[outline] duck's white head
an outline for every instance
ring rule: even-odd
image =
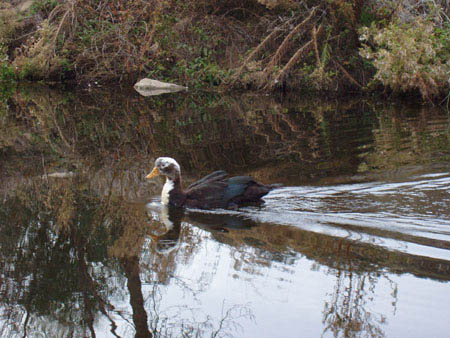
[[[180,177],[181,171],[179,164],[172,158],[168,157],[160,157],[155,160],[155,165],[151,173],[146,176],[146,179],[150,179],[159,175],[163,175],[172,180],[174,180],[179,177]]]

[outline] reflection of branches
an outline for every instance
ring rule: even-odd
[[[322,336],[328,331],[331,331],[335,337],[355,337],[359,336],[363,333],[370,337],[383,337],[384,333],[380,326],[385,323],[385,318],[382,314],[378,318],[367,310],[368,308],[367,302],[372,299],[379,276],[374,274],[369,271],[360,273],[353,272],[351,266],[349,271],[338,270],[336,283],[332,297],[331,302],[325,302],[325,306],[323,314],[323,322],[325,325]],[[390,283],[394,287],[393,296],[396,300],[396,286]]]
[[[27,327],[30,317],[30,313],[27,309],[26,317],[23,325],[23,330],[24,334],[23,336],[24,338],[27,337]]]
[[[233,337],[232,332],[226,331],[231,329],[234,331],[236,331],[243,328],[241,325],[234,321],[235,318],[243,319],[244,318],[252,320],[254,319],[251,309],[247,306],[239,305],[234,305],[224,312],[225,304],[225,299],[222,304],[222,317],[216,330],[212,332],[211,337],[224,337],[228,336]]]
[[[133,257],[128,257],[122,261],[122,265],[124,269],[127,280],[127,285],[130,297],[130,303],[132,308],[133,314],[133,321],[136,331],[135,337],[141,338],[148,337],[152,337],[152,333],[149,331],[147,318],[147,314],[144,307],[144,301],[142,293],[142,286],[139,274],[140,269],[139,266],[139,258],[135,256]]]
[[[206,332],[211,332],[210,337],[236,337],[235,332],[244,328],[237,322],[244,319],[253,320],[254,317],[248,305],[236,304],[226,309],[225,306],[225,300],[223,301],[221,317],[215,325],[215,319],[208,315],[201,320],[203,314],[201,310],[196,308],[191,305],[177,305],[171,306],[161,311],[161,303],[163,299],[161,285],[154,284],[146,301],[146,308],[150,315],[150,320],[149,325],[154,337],[199,337],[206,336]],[[186,318],[185,312],[190,313],[191,318]]]
[[[142,262],[138,265],[151,274],[145,275],[145,283],[153,285],[145,298],[145,309],[149,319],[148,326],[154,337],[166,337],[179,336],[183,337],[204,336],[208,332],[212,332],[214,337],[220,337],[233,336],[232,332],[241,328],[237,321],[246,318],[253,318],[249,308],[243,305],[235,305],[226,310],[223,304],[222,317],[215,326],[216,319],[204,314],[198,295],[206,289],[211,282],[211,278],[216,274],[219,258],[214,261],[211,268],[213,272],[207,275],[203,273],[193,280],[180,277],[177,273],[177,265],[189,264],[189,260],[185,262],[186,258],[192,259],[196,250],[201,250],[205,232],[184,222],[179,229],[181,219],[169,211],[168,217],[163,217],[165,210],[163,207],[161,215],[150,213],[154,223],[158,220],[168,223],[167,219],[174,223],[171,227],[165,226],[167,232],[151,236],[154,248],[153,255],[146,254],[144,249]],[[165,299],[163,292],[170,282],[171,293],[176,293],[176,289],[183,293],[183,298],[190,298],[189,304],[181,304],[177,303],[163,308],[162,304]],[[189,243],[169,252],[161,252],[156,250],[159,241],[164,238],[173,238],[176,232],[176,237],[180,236],[182,242]],[[133,317],[135,312],[133,307]]]
[[[196,290],[191,286],[191,284],[195,284],[197,283],[192,283],[192,281],[188,281],[191,283],[189,283],[177,276],[172,274],[170,277],[183,291],[184,292],[188,292],[193,296],[193,300],[198,303],[199,301],[197,295],[202,291],[200,288]]]
[[[82,243],[84,244],[79,245],[79,263],[80,275],[83,279],[83,295],[85,307],[85,314],[87,323],[93,337],[95,337],[94,322],[95,317],[94,306],[97,304],[100,311],[111,323],[111,332],[114,336],[118,337],[116,330],[118,326],[114,321],[109,315],[105,308],[114,309],[113,305],[104,300],[97,292],[98,287],[88,271],[88,267],[85,256],[86,256],[86,243]],[[92,298],[97,302],[93,303],[91,299]]]
[[[74,188],[78,180],[42,181],[39,177],[17,191],[14,196],[4,201],[0,209],[1,252],[2,260],[9,264],[0,266],[10,288],[6,294],[2,284],[2,295],[7,294],[12,315],[23,318],[16,321],[24,327],[10,326],[9,332],[20,332],[27,336],[37,331],[53,336],[66,336],[63,332],[69,332],[71,336],[95,336],[95,320],[98,312],[104,315],[111,323],[111,333],[116,336],[117,325],[107,311],[114,309],[102,293],[110,286],[103,283],[103,276],[95,273],[94,267],[104,264],[108,234],[102,221],[101,202],[87,190]],[[15,271],[8,271],[12,266]]]

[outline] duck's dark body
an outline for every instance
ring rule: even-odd
[[[158,158],[155,167],[158,173],[166,176],[167,178],[162,195],[162,203],[178,207],[183,207],[204,209],[225,208],[236,208],[242,205],[261,202],[261,198],[274,188],[270,186],[261,184],[257,182],[250,176],[239,176],[228,178],[228,174],[224,171],[216,171],[206,176],[192,184],[185,190],[182,189],[180,170],[178,164],[173,159],[167,158]],[[150,174],[147,178],[152,178],[154,174]]]
[[[268,193],[272,188],[268,186],[257,183],[252,177],[246,176],[240,176],[228,178],[226,171],[216,171],[196,182],[192,184],[184,191],[180,187],[180,182],[174,181],[174,185],[173,189],[169,191],[169,204],[180,207],[184,207],[204,209],[225,208],[235,208],[241,205],[260,202],[262,197]]]

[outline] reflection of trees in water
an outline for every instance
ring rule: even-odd
[[[112,252],[121,256],[121,264],[126,274],[131,303],[133,310],[133,319],[136,329],[136,336],[147,337],[149,330],[154,337],[203,336],[210,335],[224,337],[233,337],[235,331],[242,329],[238,322],[244,318],[251,318],[251,311],[247,306],[238,304],[234,305],[223,304],[223,309],[222,317],[218,319],[204,314],[200,307],[198,295],[206,290],[216,272],[214,267],[208,267],[212,272],[208,275],[202,274],[196,279],[185,280],[177,275],[178,266],[192,266],[190,261],[195,255],[198,247],[204,243],[198,231],[187,225],[182,225],[184,214],[183,210],[162,208],[158,213],[152,213],[150,221],[154,226],[147,235],[151,238],[151,242],[146,241],[133,253],[118,250],[115,242]],[[162,305],[169,286],[172,293],[175,289],[183,294],[183,298],[192,299],[189,303],[182,305],[175,305],[168,308]],[[118,240],[128,242],[140,236],[135,229],[128,232]],[[186,245],[178,246],[181,239]],[[150,287],[142,289],[144,284]]]
[[[449,116],[437,107],[420,107],[415,111],[411,111],[394,106],[388,106],[378,110],[373,108],[377,113],[377,124],[373,127],[374,141],[374,151],[368,154],[367,161],[369,168],[393,169],[410,164],[418,164],[431,162],[437,162],[441,160],[446,161],[445,154],[449,152],[450,146],[448,135]]]
[[[341,248],[342,243],[325,235],[317,234],[289,227],[262,224],[246,230],[233,230],[217,233],[213,230],[212,234],[219,242],[232,244],[231,253],[234,263],[235,278],[242,278],[257,290],[257,286],[252,283],[248,278],[256,275],[264,276],[266,268],[279,269],[289,272],[301,255],[305,255],[319,264],[328,265],[332,274],[336,274],[336,282],[329,300],[325,301],[323,313],[324,335],[331,334],[336,337],[384,337],[383,327],[386,323],[385,315],[371,312],[372,303],[376,296],[376,286],[388,282],[392,290],[391,294],[394,313],[396,308],[397,298],[397,288],[394,282],[390,281],[386,274],[376,262],[387,256],[384,250],[372,249],[366,245],[359,246],[348,243],[345,250]],[[393,265],[399,257],[391,253],[392,262],[388,262],[394,270],[399,269]],[[413,264],[424,265],[423,261],[419,260]],[[413,263],[411,259],[407,258],[409,264]],[[284,264],[273,264],[280,261]]]
[[[358,109],[339,105],[332,106],[316,105],[304,106],[297,101],[282,105],[271,98],[262,97],[258,100],[243,96],[235,99],[228,97],[217,107],[201,114],[188,110],[180,114],[168,114],[160,111],[162,117],[156,123],[156,134],[155,139],[159,148],[169,152],[179,159],[190,172],[194,169],[204,171],[220,168],[229,168],[232,172],[252,171],[255,176],[262,177],[263,173],[254,172],[264,165],[264,170],[273,168],[271,175],[281,171],[274,179],[290,177],[298,180],[302,176],[314,177],[351,171],[355,172],[360,162],[361,143],[370,142],[370,128],[372,121],[366,118],[362,118]],[[347,114],[346,118],[339,118],[342,113],[342,109]],[[172,131],[168,133],[161,125]]]
[[[131,256],[123,259],[121,265],[124,271],[127,281],[127,287],[130,298],[130,303],[132,310],[132,315],[135,331],[135,337],[141,338],[148,337],[152,337],[152,334],[149,329],[147,313],[144,306],[144,300],[142,292],[142,285],[139,272],[140,272],[139,257],[135,256]]]
[[[144,209],[111,196],[99,196],[93,193],[81,177],[76,179],[57,181],[35,180],[0,205],[0,266],[2,278],[0,284],[2,319],[1,336],[31,335],[34,331],[53,336],[96,336],[97,324],[101,317],[111,335],[116,336],[135,334],[139,337],[193,336],[215,331],[220,336],[232,335],[239,320],[249,315],[249,308],[240,305],[223,304],[223,319],[204,316],[199,319],[195,304],[176,305],[167,310],[162,304],[168,285],[174,286],[195,300],[197,294],[204,291],[206,287],[203,274],[198,281],[184,281],[176,275],[177,266],[195,255],[197,237],[188,226],[181,226],[181,218],[172,217],[173,227],[165,233],[159,222],[148,221]],[[189,244],[173,251],[161,250],[159,254],[145,245],[157,246],[162,243],[178,242],[180,234]],[[128,297],[130,307],[122,308]],[[175,313],[182,313],[184,317],[178,317]],[[147,238],[152,238],[151,245]]]
[[[386,324],[386,317],[382,314],[370,312],[370,304],[374,299],[376,286],[382,276],[377,272],[360,272],[356,273],[350,270],[344,269],[338,269],[336,273],[336,283],[333,291],[330,295],[330,300],[325,302],[323,313],[323,321],[324,325],[323,335],[329,331],[336,337],[358,337],[362,336],[371,337],[381,337],[385,336],[382,326]],[[396,295],[397,292],[396,285],[391,284],[392,291],[394,311],[397,302]]]
[[[208,290],[218,272],[221,257],[220,252],[208,251],[207,269],[197,263],[194,258],[203,255],[202,248],[213,240],[229,249],[235,278],[245,278],[264,274],[269,269],[280,269],[284,272],[293,272],[297,258],[304,256],[322,266],[328,266],[338,271],[336,286],[324,311],[324,323],[330,332],[350,334],[377,332],[382,334],[382,318],[368,311],[373,288],[385,278],[383,271],[399,273],[407,272],[419,276],[441,280],[448,280],[448,263],[423,257],[412,256],[398,252],[389,252],[380,247],[349,242],[346,255],[341,249],[342,242],[331,236],[302,230],[294,227],[256,223],[245,217],[219,215],[189,212],[181,218],[169,219],[174,224],[168,227],[161,216],[157,219],[148,216],[142,205],[129,203],[111,194],[98,195],[91,182],[83,176],[68,179],[30,179],[30,183],[7,197],[0,205],[0,262],[3,335],[35,331],[44,331],[53,336],[67,332],[75,336],[92,335],[100,319],[112,334],[122,335],[124,320],[134,324],[126,326],[129,331],[151,332],[156,336],[181,335],[196,332],[211,333],[221,327],[221,334],[237,332],[239,323],[251,318],[250,306],[224,303],[222,320],[210,317],[202,311],[199,295]],[[168,308],[163,302],[169,292],[177,292],[189,301]],[[180,268],[194,267],[199,270],[188,280],[181,277]],[[129,299],[130,306],[123,307]],[[349,261],[339,262],[340,257]]]
[[[11,176],[17,171],[29,174],[43,174],[42,157],[48,169],[98,172],[98,177],[115,174],[113,169],[128,170],[129,176],[121,187],[126,187],[129,182],[142,182],[144,174],[156,156],[169,155],[182,162],[184,171],[196,177],[214,169],[226,169],[231,172],[250,173],[260,179],[277,182],[303,182],[309,179],[356,173],[364,170],[386,166],[386,157],[393,161],[421,162],[423,155],[432,149],[436,155],[445,148],[448,117],[438,112],[430,111],[428,115],[403,107],[380,107],[359,101],[337,102],[313,100],[302,101],[297,97],[287,97],[282,100],[272,97],[244,95],[229,96],[207,93],[190,93],[177,95],[145,98],[130,94],[104,91],[76,94],[42,88],[20,91],[8,100],[9,104],[0,123],[0,156],[8,160],[0,162],[0,175]],[[129,196],[142,196],[143,192],[136,183],[131,185],[138,191],[130,191]],[[30,161],[19,163],[13,158],[32,154]]]
[[[248,276],[264,275],[264,268],[289,270],[302,255],[313,261],[315,265],[329,267],[330,274],[336,274],[336,282],[325,303],[323,313],[324,336],[331,334],[337,337],[357,337],[364,336],[377,337],[384,336],[385,319],[387,314],[372,312],[371,308],[378,307],[375,301],[381,298],[392,302],[392,312],[396,313],[397,301],[397,284],[389,279],[388,275],[392,273],[398,274],[409,273],[419,277],[448,281],[450,264],[446,261],[389,251],[384,248],[351,241],[340,240],[327,235],[306,231],[293,227],[268,224],[259,224],[258,226],[244,230],[233,230],[217,233],[211,232],[216,241],[229,244],[234,264],[235,278],[241,278],[247,281]],[[284,263],[277,266],[276,262]]]
[[[38,183],[29,189],[2,203],[1,211],[2,255],[2,299],[9,302],[3,305],[3,310],[12,314],[5,322],[4,333],[9,334],[16,330],[25,333],[35,330],[46,332],[50,335],[56,336],[64,332],[76,335],[86,335],[92,328],[95,313],[99,312],[107,315],[108,303],[102,274],[105,270],[93,266],[105,264],[104,252],[108,241],[102,234],[104,228],[97,223],[102,217],[94,211],[100,204],[89,195],[72,194],[70,184],[57,184],[51,191],[45,183]],[[28,318],[20,323],[24,326],[19,328],[13,324],[15,315],[21,317],[25,312]],[[61,195],[67,197],[67,200],[61,199]],[[93,269],[99,274],[93,275]]]
[[[353,117],[358,114],[357,110],[345,119],[338,120],[333,116],[350,107],[339,105],[300,103],[294,100],[282,105],[273,98],[244,96],[236,97],[208,94],[182,95],[170,97],[156,97],[145,100],[136,96],[104,92],[79,96],[48,90],[31,90],[26,93],[16,95],[10,99],[13,103],[1,127],[7,131],[0,142],[8,144],[21,152],[32,150],[53,159],[61,156],[67,161],[66,166],[80,170],[94,163],[105,165],[118,162],[127,167],[134,166],[145,168],[152,157],[169,154],[183,163],[187,171],[198,170],[202,172],[223,167],[233,171],[252,170],[266,164],[295,163],[302,162],[302,166],[297,166],[297,172],[307,170],[311,174],[315,171],[323,172],[338,171],[344,159],[342,153],[348,153],[355,160],[359,151],[355,136],[347,137],[346,124],[351,127],[350,134],[371,126],[371,120],[364,120],[362,129],[361,122]],[[344,122],[344,129],[335,125]],[[24,118],[16,119],[17,114]]]

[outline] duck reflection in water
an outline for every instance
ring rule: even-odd
[[[168,254],[176,249],[179,245],[181,227],[181,223],[184,215],[183,209],[165,205],[162,206],[151,203],[147,204],[147,212],[149,217],[157,221],[161,222],[164,228],[163,233],[158,235],[152,234],[149,235],[156,245],[155,250],[161,254]]]
[[[157,323],[153,321],[162,314],[151,310],[158,308],[157,285],[163,285],[167,283],[166,277],[171,275],[170,270],[174,266],[172,262],[180,245],[182,222],[195,225],[207,231],[216,232],[226,232],[230,229],[248,229],[256,224],[239,215],[233,214],[228,215],[196,212],[157,203],[150,203],[146,205],[147,215],[153,225],[160,229],[157,234],[153,233],[148,235],[155,244],[154,249],[157,253],[164,256],[153,257],[143,263],[147,268],[151,267],[157,275],[157,281],[150,297],[155,303],[151,306],[146,306],[141,277],[141,266],[142,252],[131,250],[120,259],[121,266],[127,279],[127,287],[130,297],[130,303],[132,310],[133,323],[136,331],[134,337],[152,337]],[[139,235],[133,232],[133,236]]]
[[[165,254],[170,253],[179,247],[181,224],[184,221],[195,226],[211,232],[227,232],[231,229],[236,230],[244,230],[257,226],[257,223],[241,214],[217,213],[208,213],[200,211],[185,209],[152,202],[146,205],[148,217],[163,224],[164,229],[162,234],[153,234],[149,235],[156,245],[155,249],[158,253]]]

